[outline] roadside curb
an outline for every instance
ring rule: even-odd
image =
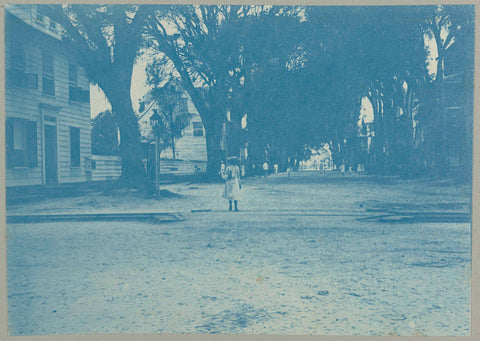
[[[101,213],[97,214],[94,213],[90,214],[50,214],[28,215],[11,215],[6,217],[7,223],[33,223],[56,222],[67,222],[76,221],[80,222],[91,221],[138,221],[156,223],[160,223],[184,221],[185,219],[181,213]]]
[[[360,221],[374,221],[384,223],[471,223],[471,214],[462,212],[402,212],[390,211],[383,214],[357,218]]]

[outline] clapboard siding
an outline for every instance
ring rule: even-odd
[[[6,169],[6,179],[8,187],[13,186],[38,185],[42,185],[42,176],[41,167],[35,168],[24,168]]]
[[[6,9],[13,14],[23,21],[30,24],[32,23],[32,11],[26,11],[24,6],[23,5],[13,4],[8,4],[7,6],[6,4]]]
[[[43,33],[56,39],[60,39],[61,35],[59,30],[52,30],[49,28],[50,20],[49,18],[44,17],[43,23],[36,20],[37,8],[39,8],[35,5],[21,4],[5,4],[5,9],[30,26]]]
[[[175,147],[176,159],[198,161],[207,161],[207,152],[206,141],[205,136],[194,136],[193,122],[201,122],[200,116],[196,113],[194,113],[191,120],[189,125],[183,129],[182,133],[182,137],[175,139]],[[161,156],[163,158],[169,159],[173,157],[172,149],[168,147],[162,151]]]
[[[185,175],[192,174],[196,172],[206,172],[206,162],[204,161],[180,160],[163,159],[160,162],[160,175],[162,174]]]
[[[195,171],[194,165],[197,163],[201,164],[207,161],[207,151],[205,134],[205,130],[203,128],[203,136],[194,136],[194,122],[203,122],[190,97],[185,93],[182,98],[186,99],[188,113],[192,114],[190,122],[182,131],[182,136],[175,139],[175,159],[186,161],[193,161],[193,164],[186,163],[182,164],[183,169],[188,169],[190,174]],[[148,93],[144,99],[145,106],[148,110],[138,114],[138,119],[140,130],[140,134],[145,142],[153,141],[153,135],[151,126],[149,120],[155,109],[160,109],[157,103],[152,103],[151,97]],[[162,159],[174,159],[172,150],[170,147],[166,147],[160,154]]]
[[[176,158],[182,160],[205,161],[207,160],[206,143],[205,137],[193,136],[193,132],[191,136],[185,135],[180,138],[176,140],[175,146],[176,152]],[[161,156],[167,158],[172,158],[172,152],[171,148],[167,148],[162,152]]]
[[[122,161],[121,157],[117,156],[91,155],[92,163],[95,163],[95,167],[92,167],[92,180],[97,181],[114,180],[119,178],[121,174],[122,165]]]
[[[5,109],[7,117],[26,119],[37,122],[37,144],[38,168],[9,169],[6,173],[7,186],[31,185],[44,183],[43,160],[43,129],[42,124],[45,116],[51,116],[56,118],[58,183],[84,182],[91,178],[86,170],[86,159],[91,157],[90,102],[80,103],[69,100],[69,64],[76,64],[78,71],[78,81],[76,85],[84,90],[89,90],[89,83],[84,70],[79,66],[75,56],[66,49],[62,42],[54,38],[55,34],[46,34],[39,31],[34,23],[32,28],[7,12],[10,7],[23,20],[28,23],[29,14],[22,13],[31,9],[35,9],[35,5],[9,5],[6,12],[5,53],[5,66],[8,71],[11,65],[10,50],[14,43],[22,46],[25,53],[25,73],[37,74],[38,78],[37,89],[28,89],[10,84],[7,78],[5,93],[6,97]],[[42,55],[43,51],[53,56],[55,96],[46,95],[42,93]],[[70,127],[80,128],[80,167],[71,167]]]

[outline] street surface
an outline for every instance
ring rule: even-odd
[[[7,215],[58,213],[178,212],[186,220],[159,224],[144,222],[68,222],[9,224],[7,230],[9,329],[11,335],[110,333],[181,333],[371,335],[470,335],[471,225],[461,217],[470,213],[470,188],[444,181],[406,180],[340,174],[294,173],[290,179],[285,175],[248,179],[243,184],[244,200],[239,203],[240,212],[228,212],[226,202],[221,198],[222,184],[167,184],[161,188],[178,194],[156,200],[140,198],[130,191],[105,195],[99,193],[73,198],[65,198],[8,207]],[[421,213],[423,218],[403,221],[403,217],[417,217]],[[378,217],[390,217],[385,222]]]

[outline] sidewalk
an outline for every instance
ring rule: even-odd
[[[290,178],[285,174],[272,175],[266,178],[258,177],[244,179],[242,184],[243,198],[239,203],[240,213],[285,212],[304,214],[312,213],[317,214],[351,214],[366,213],[377,216],[386,213],[394,213],[398,215],[407,212],[416,212],[445,213],[469,215],[471,211],[471,190],[466,186],[456,186],[447,181],[403,180],[393,177],[376,177],[352,174],[307,172],[293,173]],[[119,189],[107,195],[101,190],[96,191],[91,188],[72,197],[49,197],[42,201],[8,204],[7,209],[7,216],[49,214],[54,215],[83,214],[164,214],[168,213],[186,215],[191,213],[226,212],[228,203],[222,198],[223,183],[180,183],[162,185],[161,190],[170,195],[155,199],[143,197],[134,190]]]

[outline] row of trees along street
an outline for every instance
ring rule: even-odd
[[[235,155],[248,141],[250,162],[263,162],[267,144],[271,150],[271,157],[283,168],[288,157],[300,159],[304,145],[330,144],[335,163],[354,167],[361,162],[371,172],[386,174],[402,173],[470,177],[472,163],[474,6],[301,7],[289,6],[93,5],[46,5],[51,16],[65,28],[65,41],[71,43],[92,82],[98,84],[110,102],[121,137],[120,153],[123,159],[123,178],[140,185],[143,177],[138,126],[130,96],[133,65],[142,51],[150,51],[155,57],[148,69],[149,83],[155,86],[169,82],[178,83],[188,93],[200,115],[205,128],[208,158],[207,173],[213,176],[217,174],[220,161],[225,155],[222,133],[228,112],[230,135],[228,150]],[[360,116],[361,103],[367,99],[371,104],[374,119],[370,122]],[[248,130],[242,129],[241,120],[248,112]],[[367,152],[361,139],[368,135],[370,139]]]

